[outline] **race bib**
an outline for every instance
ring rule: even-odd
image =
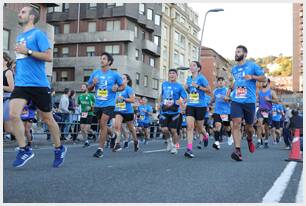
[[[140,115],[140,120],[144,120],[145,118],[145,116],[144,115]]]
[[[268,118],[269,117],[269,113],[268,113],[264,111],[261,112],[261,113],[263,117],[264,118]]]
[[[106,89],[98,89],[97,94],[97,98],[100,100],[107,100],[108,98],[108,90]]]
[[[21,116],[21,117],[25,118],[23,117],[28,117],[29,115],[29,111],[27,110],[23,110]]]
[[[190,93],[189,97],[190,103],[199,103],[199,93],[195,92],[197,93]]]
[[[174,104],[174,100],[172,99],[165,99],[164,101],[164,105],[168,106],[172,106]]]
[[[247,98],[247,89],[244,87],[237,87],[236,92],[236,98]]]
[[[87,112],[82,112],[81,115],[82,118],[87,118],[88,114]]]
[[[123,100],[123,102],[120,102],[116,103],[116,107],[117,107],[119,111],[123,111],[126,110],[126,104]]]
[[[223,122],[224,121],[228,121],[228,115],[226,114],[221,114],[220,116]]]

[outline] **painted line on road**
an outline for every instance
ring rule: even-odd
[[[273,185],[263,198],[262,202],[265,203],[275,203],[280,201],[288,185],[292,175],[294,171],[297,164],[297,162],[289,162],[286,167],[281,174],[276,180],[273,184]]]
[[[165,149],[160,149],[158,150],[153,150],[147,151],[143,151],[143,153],[150,153],[163,152],[167,150]],[[178,150],[187,148],[185,147],[180,147]]]
[[[303,169],[301,175],[298,188],[296,198],[296,203],[302,203],[304,198],[303,197],[303,193],[304,195],[303,190],[303,180],[304,182],[303,173]]]

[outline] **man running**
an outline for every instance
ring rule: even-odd
[[[277,144],[279,142],[281,134],[280,127],[281,129],[281,122],[282,114],[283,110],[282,105],[278,104],[273,104],[272,107],[272,128],[271,132],[273,139],[273,144]]]
[[[264,70],[255,63],[251,61],[246,61],[247,51],[247,47],[240,45],[236,47],[235,56],[235,60],[238,64],[233,67],[231,71],[234,81],[233,85],[230,88],[225,99],[228,100],[232,89],[234,91],[233,96],[231,104],[231,117],[233,124],[232,130],[232,134],[234,139],[235,151],[231,154],[231,158],[237,161],[242,161],[241,146],[241,131],[242,117],[245,121],[245,129],[247,134],[247,138],[249,150],[252,154],[255,150],[255,147],[252,139],[254,131],[253,125],[254,121],[255,110],[256,96],[256,80],[261,82],[265,81]]]
[[[140,105],[138,106],[137,113],[139,117],[138,120],[138,125],[139,129],[143,131],[145,139],[144,144],[147,144],[149,139],[149,135],[150,119],[151,114],[152,116],[153,109],[151,105],[147,104],[147,99],[146,97],[142,97],[140,101],[139,100]]]
[[[83,93],[78,98],[77,102],[81,107],[81,112],[80,127],[83,138],[85,140],[83,148],[90,146],[89,140],[88,139],[88,135],[89,133],[93,135],[93,139],[95,140],[96,139],[95,134],[91,128],[90,129],[93,120],[94,112],[93,114],[93,109],[95,102],[95,98],[93,94],[89,93],[87,88],[86,84],[82,84],[81,86],[81,90]]]
[[[220,149],[220,144],[222,132],[221,133],[221,128],[223,125],[228,133],[229,137],[231,136],[229,132],[231,130],[230,123],[230,103],[224,99],[226,96],[228,89],[229,88],[225,87],[225,82],[223,77],[218,77],[217,82],[218,87],[214,90],[212,102],[215,102],[214,112],[213,116],[214,122],[214,135],[215,141],[212,147],[218,150]]]
[[[95,87],[95,98],[96,96],[95,106],[94,110],[96,114],[99,121],[100,127],[100,131],[99,146],[97,150],[93,156],[99,158],[103,157],[103,147],[104,147],[107,135],[107,122],[113,117],[115,106],[115,102],[116,92],[124,90],[125,86],[120,76],[117,72],[110,70],[110,66],[112,65],[113,61],[113,57],[109,53],[103,52],[100,58],[101,64],[101,68],[97,69],[92,73],[88,82],[88,86],[87,87],[89,91],[93,90]]]
[[[176,82],[178,74],[177,75],[177,70],[173,69],[169,69],[168,76],[168,81],[163,82],[161,86],[161,90],[160,103],[161,106],[160,111],[159,123],[162,131],[167,141],[167,147],[169,151],[173,154],[177,154],[177,148],[174,146],[179,143],[179,137],[177,131],[178,126],[179,128],[180,118],[180,108],[179,101],[181,97],[183,100],[183,105],[185,101],[186,103],[187,94],[182,85]],[[171,142],[170,131],[172,136],[172,140]]]
[[[198,131],[202,136],[203,142],[207,137],[208,133],[205,131],[204,124],[204,117],[208,106],[205,100],[205,93],[210,93],[211,91],[207,80],[200,72],[201,68],[202,68],[200,63],[196,61],[192,61],[190,65],[190,71],[192,75],[188,77],[186,82],[185,87],[188,93],[188,98],[186,111],[187,121],[187,149],[184,155],[186,157],[191,158],[195,157],[192,152],[193,134],[195,128],[195,124]]]
[[[60,133],[58,125],[54,119],[52,113],[50,85],[46,75],[45,66],[45,62],[52,62],[52,54],[51,47],[45,34],[45,33],[34,27],[34,25],[39,21],[39,12],[30,6],[26,6],[21,9],[18,15],[18,21],[22,28],[22,32],[17,37],[16,45],[15,49],[17,62],[16,63],[15,88],[11,96],[10,108],[15,108],[10,110],[10,116],[12,121],[13,133],[16,137],[18,144],[20,148],[13,164],[14,167],[20,167],[26,164],[34,155],[33,151],[26,146],[24,135],[25,133],[25,129],[20,116],[27,102],[32,101],[34,105],[38,108],[43,121],[47,124],[52,135],[55,147],[54,154],[55,154],[55,158],[53,162],[53,167],[58,167],[63,164],[67,148],[60,143]]]
[[[257,148],[261,147],[261,143],[263,140],[263,133],[265,137],[264,140],[264,148],[268,148],[268,140],[270,132],[269,131],[269,126],[271,123],[272,114],[271,113],[272,107],[272,103],[277,103],[277,98],[276,94],[270,87],[270,79],[268,79],[264,82],[263,83],[262,88],[259,92],[258,95],[259,107],[257,113],[257,135],[258,141],[256,147]]]

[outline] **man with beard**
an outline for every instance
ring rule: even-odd
[[[16,137],[20,149],[13,164],[14,167],[20,167],[26,164],[27,161],[34,157],[34,153],[26,145],[24,136],[25,132],[25,128],[21,120],[21,115],[24,107],[30,100],[38,109],[43,121],[46,123],[52,135],[55,147],[55,158],[53,163],[53,167],[59,167],[64,162],[64,158],[67,150],[60,142],[60,131],[58,125],[54,119],[52,114],[51,93],[49,82],[46,75],[45,66],[45,62],[52,62],[52,52],[51,47],[45,34],[34,26],[39,20],[39,13],[34,8],[27,6],[21,9],[18,15],[18,19],[19,23],[22,27],[22,32],[17,36],[15,49],[16,55],[16,63],[15,86],[11,96],[10,107],[15,109],[10,110],[10,116],[12,121],[13,133]]]
[[[233,124],[232,130],[232,134],[234,139],[235,151],[231,154],[231,158],[237,161],[242,161],[242,156],[240,148],[241,146],[241,127],[242,119],[244,119],[246,124],[245,129],[247,134],[247,138],[249,150],[252,154],[255,150],[255,147],[252,139],[254,131],[253,125],[254,121],[255,110],[256,96],[256,81],[265,81],[264,70],[255,63],[250,61],[246,61],[247,51],[247,47],[240,45],[236,48],[235,55],[235,60],[238,64],[233,67],[231,71],[234,81],[232,85],[228,91],[225,100],[229,100],[229,97],[232,89],[233,94],[231,106],[231,116]]]

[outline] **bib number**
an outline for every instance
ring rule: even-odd
[[[144,120],[145,118],[145,116],[144,115],[140,115],[140,120]]]
[[[171,99],[165,99],[164,101],[164,105],[168,106],[172,106],[174,104],[174,100],[173,99],[169,100]]]
[[[269,116],[270,115],[266,112],[262,111],[261,113],[264,118],[268,118]]]
[[[118,102],[117,104],[116,102],[116,107],[120,110],[118,111],[122,111],[126,110],[126,103],[124,102]]]
[[[98,89],[97,94],[97,96],[99,100],[107,100],[108,96],[108,90],[106,89]]]
[[[247,98],[247,89],[244,87],[237,87],[236,92],[236,98]]]
[[[228,121],[228,115],[227,114],[224,114],[220,115],[220,116],[223,122],[224,120],[224,122]]]
[[[189,99],[190,101],[190,103],[199,103],[199,93],[195,92],[197,93],[190,93]]]
[[[88,114],[87,112],[82,112],[81,115],[82,118],[87,118]]]

